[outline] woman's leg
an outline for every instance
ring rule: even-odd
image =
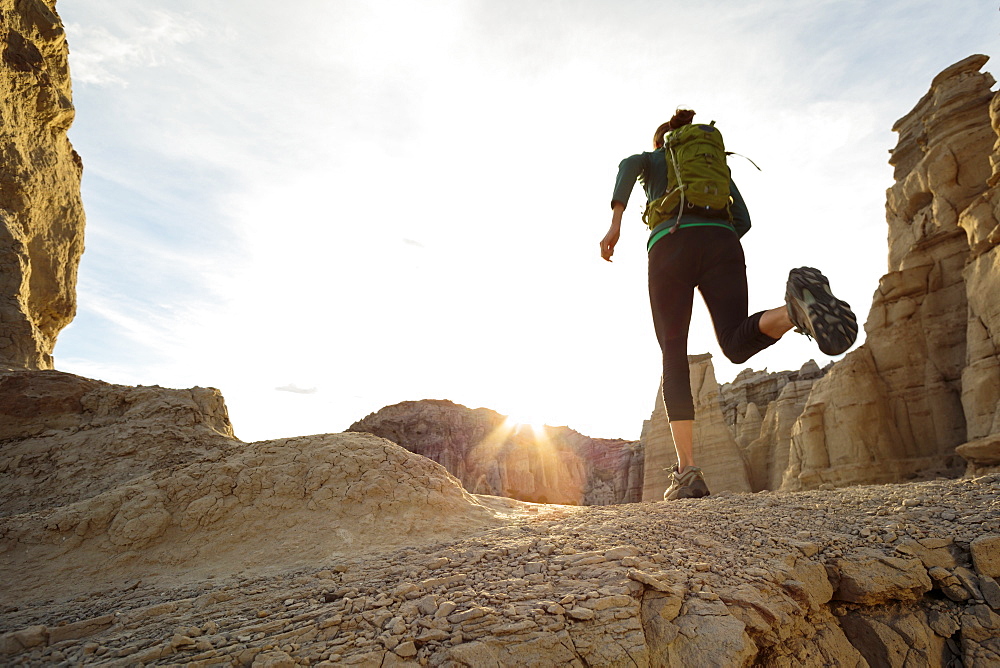
[[[690,252],[686,252],[685,242],[691,236],[680,232],[655,244],[649,255],[649,294],[655,332],[661,349],[663,369],[661,391],[669,421],[694,419],[694,407],[690,386],[690,376],[687,355],[687,339],[692,307],[695,282],[694,271],[696,264]]]
[[[786,305],[765,311],[761,314],[758,325],[761,332],[766,335],[777,340],[793,328],[793,324],[789,316]]]
[[[761,350],[774,344],[785,331],[780,308],[748,315],[748,293],[745,262],[742,246],[735,234],[723,229],[713,229],[706,236],[714,237],[712,257],[707,257],[705,268],[700,277],[699,287],[711,315],[719,344],[727,358],[736,363],[744,362]]]
[[[655,330],[662,354],[663,370],[661,390],[678,461],[678,474],[671,477],[671,484],[665,493],[665,498],[685,498],[696,494],[682,487],[678,481],[679,475],[694,467],[693,440],[694,405],[690,385],[690,374],[687,356],[687,341],[698,262],[697,253],[686,245],[692,235],[679,232],[676,236],[662,240],[651,250],[649,258],[649,292]],[[702,481],[703,492],[699,489],[698,497],[709,492]]]
[[[693,420],[670,420],[669,424],[678,460],[678,473],[682,474],[690,467],[694,467],[693,442]]]

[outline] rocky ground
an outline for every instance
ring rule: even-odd
[[[977,478],[793,493],[724,494],[699,500],[592,507],[532,505],[479,497],[499,517],[500,526],[471,528],[466,535],[441,542],[317,561],[311,566],[256,576],[253,572],[207,578],[135,579],[67,598],[55,586],[2,608],[0,654],[7,665],[130,665],[147,664],[289,666],[297,665],[448,666],[569,665],[575,666],[656,665],[937,665],[996,666],[1000,659],[1000,491],[1000,474]]]

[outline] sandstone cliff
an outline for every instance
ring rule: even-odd
[[[966,265],[963,270],[969,313],[966,332],[965,364],[961,377],[961,398],[965,421],[967,442],[957,448],[957,452],[969,462],[969,473],[1000,467],[1000,298],[1000,249],[1000,146],[1000,95],[995,95],[990,102],[990,116],[995,137],[992,152],[989,156],[991,171],[986,190],[976,197],[959,215],[958,223],[966,233],[969,249]]]
[[[779,489],[788,461],[792,428],[801,413],[814,383],[830,369],[832,364],[821,370],[814,360],[810,360],[798,371],[783,371],[775,372],[744,370],[732,382],[722,385],[720,392],[724,413],[746,461],[751,491]]]
[[[867,342],[847,356],[816,384],[793,431],[793,445],[782,485],[788,489],[815,487],[824,482],[836,484],[893,481],[937,471],[944,473],[962,469],[955,448],[973,440],[964,450],[975,470],[984,461],[999,461],[998,402],[1000,398],[1000,331],[996,295],[1000,294],[995,167],[997,162],[996,105],[993,76],[980,72],[988,57],[974,55],[935,76],[928,94],[893,127],[900,139],[892,154],[896,184],[887,191],[888,272],[880,281],[865,327]]]
[[[384,408],[353,424],[348,430],[378,435],[439,463],[459,479],[467,490],[474,493],[502,496],[533,502],[581,505],[593,505],[639,501],[642,482],[643,451],[633,442],[609,439],[592,439],[566,427],[546,426],[538,431],[528,425],[513,425],[506,417],[485,408],[471,409],[443,399],[405,402]]]
[[[721,409],[730,433],[704,434],[706,452],[731,436],[740,447],[751,489],[807,489],[821,486],[892,482],[943,475],[977,474],[1000,467],[1000,306],[1000,264],[997,185],[1000,180],[1000,155],[998,133],[1000,102],[991,90],[995,79],[980,71],[988,57],[972,56],[935,76],[928,94],[893,127],[900,139],[892,154],[896,184],[887,191],[888,273],[880,280],[865,327],[867,341],[822,373],[813,365],[796,373],[763,374],[748,370],[721,389]],[[643,440],[648,456],[673,458],[666,425]],[[647,499],[665,483],[656,465],[647,467]],[[716,400],[697,388],[698,402]],[[657,405],[652,422],[662,420],[662,405]]]
[[[0,124],[3,128],[3,140],[0,144],[0,333],[0,366],[50,370],[56,336],[75,316],[77,268],[83,249],[84,214],[80,196],[81,161],[67,139],[67,131],[74,118],[64,30],[55,11],[55,0],[0,0],[0,12],[3,44],[0,59]]]

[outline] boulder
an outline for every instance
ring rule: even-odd
[[[844,558],[832,560],[830,566],[835,573],[836,585],[833,595],[834,599],[868,606],[879,605],[892,601],[916,601],[932,589],[932,582],[920,560],[909,558],[890,557],[873,550],[864,550]]]

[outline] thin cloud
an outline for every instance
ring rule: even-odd
[[[277,391],[299,394],[314,394],[318,392],[317,387],[305,388],[301,388],[294,384],[290,384],[274,388]]]
[[[72,65],[73,82],[107,86],[128,86],[126,72],[134,69],[161,65],[173,60],[172,48],[188,43],[205,32],[202,25],[193,19],[164,11],[156,11],[149,15],[150,24],[130,27],[126,38],[117,35],[102,26],[95,27],[69,23],[66,28],[74,34]]]

